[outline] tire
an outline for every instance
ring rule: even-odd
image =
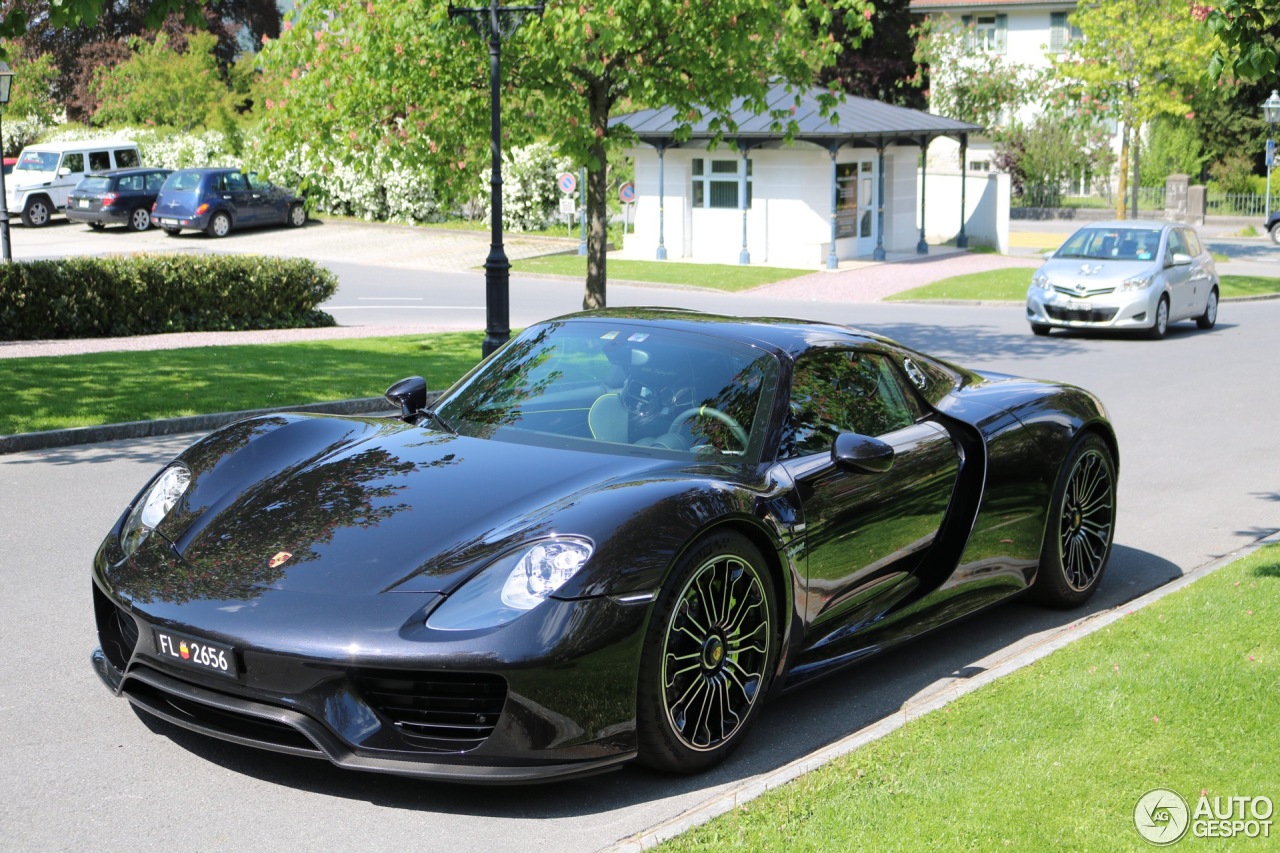
[[[164,227],[162,229],[167,236],[174,237],[179,235],[182,229],[178,228]]]
[[[733,532],[713,533],[695,542],[679,560],[660,593],[650,619],[640,665],[637,698],[639,762],[667,772],[694,773],[722,762],[742,741],[758,715],[769,687],[779,651],[779,630],[775,591],[762,554],[744,536]]]
[[[1037,576],[1031,590],[1032,599],[1041,604],[1058,608],[1079,607],[1092,596],[1102,579],[1113,543],[1116,512],[1116,480],[1114,459],[1110,448],[1103,438],[1095,433],[1086,433],[1078,438],[1063,463],[1051,500]]]
[[[105,224],[98,222],[91,222],[87,223],[88,227],[93,231],[98,232],[105,230]]]
[[[307,222],[307,213],[303,203],[294,203],[289,209],[287,219],[287,224],[291,227],[295,228],[302,227]]]
[[[210,237],[219,238],[224,237],[230,233],[232,224],[230,217],[227,213],[219,211],[212,216],[205,230]]]
[[[1153,340],[1161,340],[1166,336],[1169,324],[1169,315],[1170,307],[1169,300],[1167,295],[1162,295],[1158,304],[1153,325],[1147,332],[1147,337]]]
[[[46,197],[41,195],[28,199],[21,213],[22,222],[28,227],[43,227],[49,223],[52,211],[52,205]]]
[[[1273,243],[1280,246],[1280,221],[1273,224],[1269,231],[1270,237]]]
[[[1032,333],[1037,336],[1048,336],[1051,331],[1051,327],[1047,325],[1034,323],[1030,325]]]
[[[145,207],[140,207],[135,209],[131,212],[126,226],[131,230],[136,232],[140,232],[148,230],[151,224],[151,215],[149,209]]]
[[[1205,330],[1209,330],[1215,327],[1219,303],[1219,294],[1218,289],[1214,286],[1208,296],[1204,313],[1196,318],[1196,323],[1199,329]]]

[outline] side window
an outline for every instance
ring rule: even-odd
[[[121,191],[137,192],[140,188],[140,180],[139,176],[132,175],[119,178],[118,188]]]
[[[244,175],[239,172],[232,172],[225,175],[227,189],[231,191],[246,191],[248,188],[248,183]]]
[[[112,168],[110,155],[108,151],[91,151],[89,154],[89,165],[90,171],[96,172],[109,170]]]
[[[1196,257],[1203,252],[1198,236],[1195,232],[1188,229],[1180,229],[1189,254]]]
[[[119,149],[114,152],[116,164],[116,168],[133,168],[141,165],[139,155],[136,149],[128,148],[130,149]]]
[[[1172,257],[1175,253],[1190,254],[1189,250],[1184,241],[1181,229],[1172,229],[1169,233],[1167,257],[1172,262]]]
[[[920,413],[914,399],[906,392],[886,357],[875,353],[841,350],[832,350],[807,356],[797,362],[792,382],[788,423],[783,439],[782,455],[797,456],[829,451],[837,434],[851,432],[874,436],[882,435],[911,425]]]
[[[73,173],[80,173],[84,172],[84,157],[83,153],[77,152],[64,154],[60,169],[66,169]]]

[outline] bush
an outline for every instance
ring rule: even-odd
[[[310,260],[224,255],[137,256],[130,257],[85,258],[0,264],[0,341],[119,336],[191,331],[214,331],[333,326],[336,321],[316,307],[337,291],[336,277]]]

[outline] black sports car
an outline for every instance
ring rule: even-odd
[[[430,407],[423,379],[403,380],[387,391],[400,417],[277,415],[248,419],[202,438],[156,475],[126,510],[95,555],[93,592],[100,643],[92,662],[107,685],[144,711],[214,737],[367,770],[467,781],[510,782],[595,773],[633,760],[684,773],[712,766],[739,744],[768,697],[1022,592],[1056,607],[1084,603],[1101,581],[1114,534],[1117,443],[1100,401],[1076,387],[968,371],[863,332],[828,324],[637,309],[579,314],[532,326],[460,380]]]

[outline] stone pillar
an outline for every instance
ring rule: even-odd
[[[1200,226],[1204,226],[1207,213],[1207,188],[1203,185],[1193,185],[1188,187],[1187,194],[1187,211],[1185,223]]]
[[[1164,215],[1165,221],[1188,222],[1188,198],[1189,176],[1184,174],[1172,174],[1167,177],[1166,182],[1165,210]]]

